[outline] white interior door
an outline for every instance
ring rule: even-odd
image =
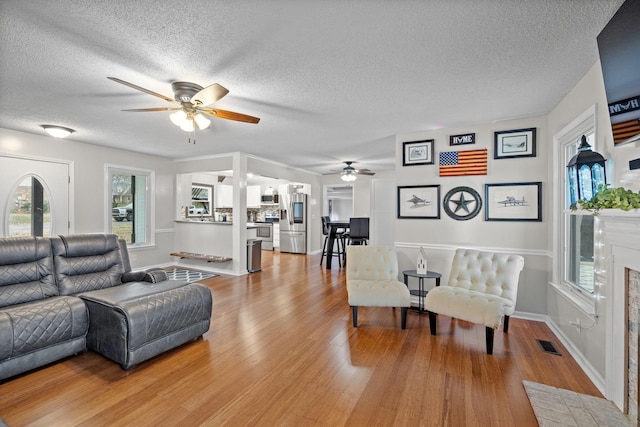
[[[50,235],[67,234],[70,228],[69,206],[70,202],[70,164],[60,161],[15,157],[0,154],[0,212],[1,218],[0,231],[3,237],[9,236],[9,217],[11,210],[16,204],[16,191],[26,178],[33,177],[37,178],[44,187],[44,192],[49,204],[51,228]]]

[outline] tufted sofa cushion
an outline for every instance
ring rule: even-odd
[[[52,252],[50,239],[41,237],[18,237],[14,238],[3,238],[0,247],[0,308],[42,299],[58,295],[58,289],[56,285],[53,271]]]
[[[56,277],[61,295],[73,295],[83,292],[107,288],[122,284],[122,275],[126,272],[117,236],[112,234],[80,234],[76,235],[57,236],[51,239],[52,244]]]

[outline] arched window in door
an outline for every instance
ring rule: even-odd
[[[19,181],[8,201],[8,226],[7,228],[9,237],[27,236],[40,236],[49,237],[52,233],[51,203],[50,202],[51,198],[48,190],[42,181],[37,176],[29,175]]]

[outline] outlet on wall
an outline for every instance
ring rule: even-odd
[[[133,261],[137,261],[137,255],[135,254],[131,254],[131,260]]]
[[[571,321],[570,324],[575,327],[578,333],[582,332],[581,331],[581,323],[580,318],[576,318],[576,320],[575,321]]]

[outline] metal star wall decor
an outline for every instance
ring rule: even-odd
[[[445,212],[452,218],[456,220],[468,220],[478,215],[482,207],[482,201],[479,193],[470,187],[461,186],[451,189],[446,195],[443,203]]]

